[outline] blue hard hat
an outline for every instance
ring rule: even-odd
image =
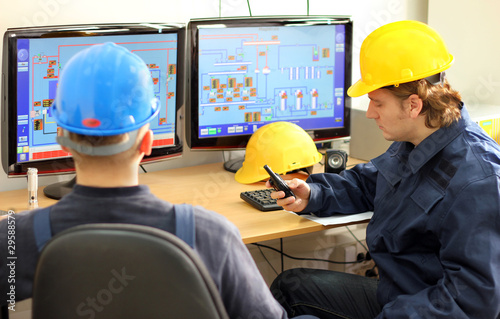
[[[142,59],[128,50],[113,43],[106,43],[92,46],[79,52],[70,59],[63,68],[58,84],[55,101],[51,109],[58,125],[67,131],[85,135],[99,135],[103,136],[116,135],[136,130],[151,121],[159,113],[159,106],[158,101],[154,94],[154,89],[150,71]]]

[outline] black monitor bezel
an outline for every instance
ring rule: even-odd
[[[29,167],[35,167],[41,175],[61,174],[74,172],[74,163],[72,157],[45,160],[22,162],[17,162],[16,150],[17,144],[13,142],[17,140],[17,97],[16,93],[17,85],[17,75],[16,68],[11,67],[17,63],[17,39],[43,38],[124,35],[155,34],[177,33],[178,44],[177,49],[176,116],[176,130],[174,146],[153,148],[151,155],[144,157],[141,163],[150,163],[181,156],[183,151],[182,126],[180,113],[184,104],[185,62],[185,35],[186,25],[182,23],[106,23],[104,24],[84,24],[12,28],[6,29],[3,39],[2,76],[2,93],[1,108],[2,112],[1,133],[1,146],[2,166],[8,177],[25,176]]]
[[[198,46],[198,27],[222,24],[232,27],[246,27],[255,25],[264,26],[283,26],[296,24],[311,25],[342,24],[346,25],[346,57],[345,61],[344,114],[344,127],[338,128],[307,130],[315,142],[324,142],[339,138],[350,136],[350,119],[351,99],[347,94],[347,90],[351,84],[353,28],[353,22],[351,16],[260,16],[256,17],[241,17],[194,19],[190,20],[187,27],[187,41],[188,51],[186,67],[189,75],[186,85],[186,127],[185,131],[188,148],[195,150],[216,150],[245,149],[251,134],[227,137],[205,138],[199,139],[198,134],[198,107],[195,102],[198,98]]]

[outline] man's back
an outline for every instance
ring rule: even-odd
[[[237,228],[220,215],[199,207],[194,207],[196,230],[196,250],[207,268],[218,288],[230,317],[239,317],[244,318],[259,314],[261,318],[281,318],[286,317],[281,307],[275,302],[248,251],[242,242]],[[151,226],[175,233],[174,205],[156,198],[145,186],[118,188],[95,188],[76,185],[74,191],[52,206],[50,211],[51,227],[54,235],[73,226],[89,223],[130,223]],[[34,271],[38,257],[38,252],[33,233],[33,217],[35,212],[22,212],[16,216],[17,239],[16,246],[17,259],[16,272],[16,299],[30,298]],[[6,237],[7,224],[5,220],[0,223],[0,237]],[[2,271],[2,282],[6,282],[7,271]],[[2,294],[6,294],[7,285],[2,285]],[[5,254],[6,249],[2,249],[1,255]]]

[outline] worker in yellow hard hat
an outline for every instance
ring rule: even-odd
[[[483,131],[470,117],[459,93],[450,86],[444,74],[454,61],[439,33],[426,24],[414,21],[399,21],[382,26],[369,35],[363,42],[360,53],[361,79],[349,88],[348,94],[353,97],[368,94],[370,101],[365,115],[376,122],[385,139],[394,142],[385,153],[365,164],[360,164],[339,174],[326,173],[311,175],[306,182],[296,179],[287,182],[296,196],[284,198],[283,192],[275,192],[271,195],[285,209],[299,213],[312,213],[320,217],[374,211],[366,230],[367,251],[377,266],[365,274],[376,278],[316,269],[291,269],[280,274],[271,286],[272,292],[289,314],[309,314],[325,318],[500,318],[500,146]]]

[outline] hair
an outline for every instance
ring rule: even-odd
[[[451,125],[454,122],[459,120],[461,116],[460,110],[462,105],[460,93],[452,88],[446,79],[442,84],[433,85],[425,79],[421,79],[415,81],[399,84],[399,86],[385,87],[402,101],[416,93],[423,102],[423,106],[420,114],[425,115],[425,125],[429,128],[443,127]]]
[[[96,135],[96,136],[77,134],[78,133],[69,132],[69,136],[71,140],[80,144],[91,146],[103,146],[115,144],[120,142],[124,139],[126,134],[113,135],[109,136],[100,136]]]

